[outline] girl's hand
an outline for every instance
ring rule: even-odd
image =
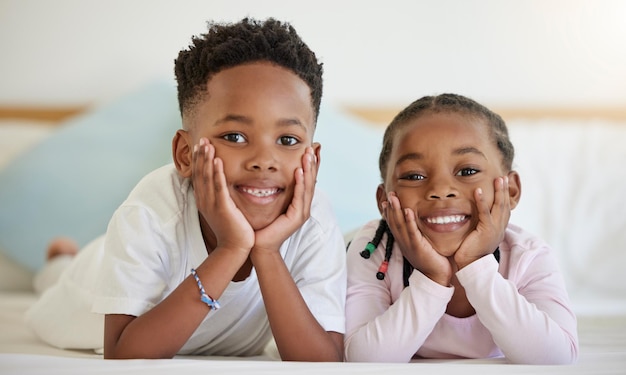
[[[402,209],[398,198],[392,191],[388,195],[388,201],[382,203],[383,215],[389,227],[405,258],[417,269],[432,280],[444,286],[449,286],[453,271],[449,260],[440,254],[433,248],[431,244],[422,234],[417,225],[417,213],[409,208]]]
[[[508,176],[499,177],[494,180],[494,189],[495,191],[493,203],[490,208],[488,202],[485,202],[482,189],[478,188],[474,194],[478,211],[478,223],[475,229],[465,239],[455,254],[454,259],[459,269],[484,256],[493,253],[502,241],[504,237],[504,233],[509,221],[511,211]]]
[[[238,249],[246,252],[250,251],[254,244],[254,231],[245,217],[232,200],[229,193],[223,169],[223,161],[215,156],[215,149],[206,138],[201,138],[198,145],[194,146],[192,161],[192,180],[197,207],[202,216],[209,225],[216,238],[217,246],[232,249]]]
[[[256,236],[254,246],[253,253],[257,253],[267,251],[276,252],[285,240],[301,227],[310,216],[310,210],[315,188],[318,169],[317,159],[311,147],[308,147],[302,157],[301,161],[302,167],[295,169],[295,184],[293,198],[285,213],[280,215],[268,226],[256,232]]]

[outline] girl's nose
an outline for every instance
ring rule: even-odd
[[[455,186],[452,178],[446,178],[440,177],[438,178],[431,178],[430,181],[429,188],[427,191],[427,199],[445,199],[454,198],[458,196],[458,192]]]

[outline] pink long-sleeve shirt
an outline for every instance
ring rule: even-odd
[[[346,313],[345,355],[347,361],[396,362],[408,362],[414,358],[482,358],[505,357],[508,362],[530,364],[567,364],[575,362],[578,356],[577,319],[571,308],[564,282],[551,248],[543,241],[514,225],[509,225],[500,247],[500,262],[490,255],[477,260],[458,271],[456,275],[476,313],[470,317],[458,318],[444,313],[453,293],[453,287],[446,287],[434,282],[417,270],[410,275],[408,288],[403,286],[403,256],[398,246],[394,247],[385,280],[378,280],[375,275],[384,257],[385,238],[369,259],[363,259],[359,254],[372,239],[378,224],[377,220],[367,224],[356,234],[349,247],[347,256],[348,278]]]

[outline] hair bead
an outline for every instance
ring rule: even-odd
[[[372,242],[368,242],[365,248],[360,254],[364,259],[369,259],[371,254],[375,251],[376,247]]]
[[[384,260],[381,264],[376,275],[377,279],[379,280],[383,280],[387,271],[388,267],[388,261],[386,260]]]

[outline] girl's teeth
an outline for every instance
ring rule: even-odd
[[[434,224],[441,224],[458,223],[464,220],[466,216],[462,215],[450,215],[452,216],[431,217],[430,217],[425,220],[429,223]]]

